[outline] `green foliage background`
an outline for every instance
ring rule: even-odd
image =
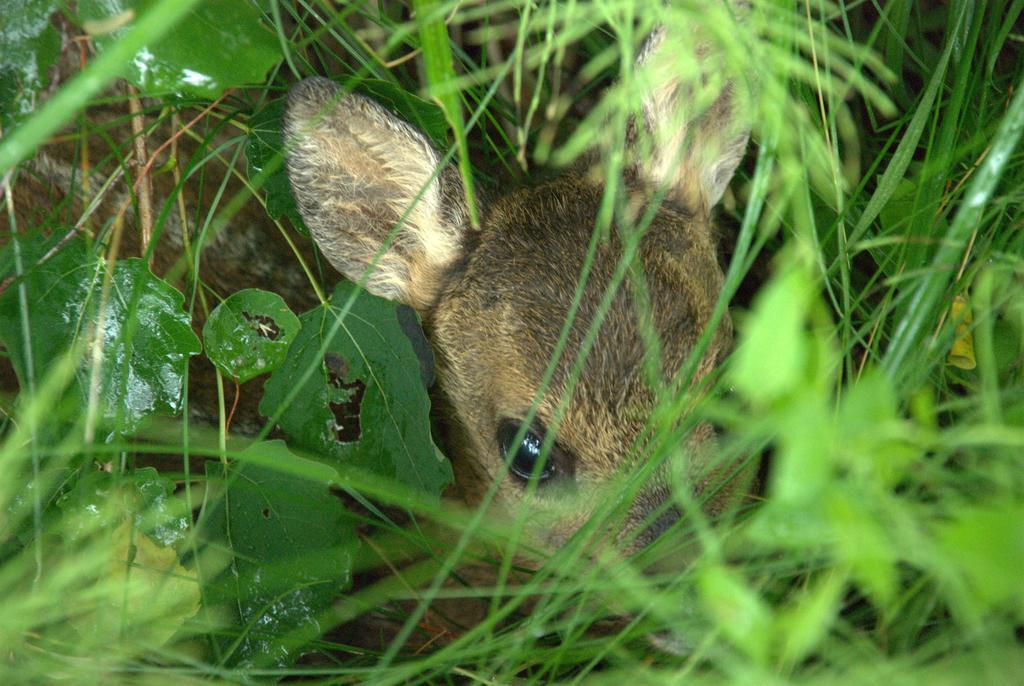
[[[741,24],[720,3],[564,2],[411,3],[133,0],[68,4],[49,0],[0,0],[0,152],[4,231],[0,267],[0,329],[5,375],[0,416],[0,681],[271,681],[291,676],[332,683],[720,683],[1009,683],[1024,670],[1024,463],[1024,175],[1019,142],[1024,126],[1021,0],[854,3],[756,1]],[[410,314],[337,280],[310,247],[281,166],[282,95],[297,78],[321,73],[376,99],[420,127],[483,193],[574,160],[594,148],[610,158],[609,179],[620,172],[626,120],[636,110],[642,79],[631,67],[637,45],[656,24],[682,30],[699,21],[725,55],[723,68],[755,84],[752,149],[720,211],[730,255],[717,317],[731,307],[738,345],[694,410],[691,394],[662,388],[646,465],[626,481],[626,497],[661,463],[676,464],[685,432],[704,419],[719,426],[722,463],[772,457],[762,500],[711,523],[691,494],[688,471],[675,468],[677,503],[688,516],[635,561],[600,551],[593,543],[624,514],[613,500],[563,549],[541,553],[541,569],[521,578],[514,559],[529,547],[515,527],[494,527],[483,512],[459,512],[439,498],[451,471],[429,433],[429,364]],[[286,272],[251,275],[263,293],[218,272],[217,253],[257,224],[289,247]],[[482,622],[439,630],[432,600],[481,597],[488,611]],[[391,620],[376,640],[352,645],[343,627],[368,613]],[[442,583],[471,561],[495,569],[496,585]],[[269,371],[259,413],[244,432],[245,399],[257,398]],[[169,190],[147,211],[142,180]],[[641,575],[640,566],[683,556],[689,561]],[[608,213],[622,203],[610,183]],[[193,229],[170,245],[175,225]],[[142,138],[155,164],[138,158]]]

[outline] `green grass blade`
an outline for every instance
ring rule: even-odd
[[[914,388],[928,368],[924,365],[915,364],[914,355],[919,352],[947,287],[955,272],[954,267],[972,230],[977,226],[982,213],[990,199],[1024,129],[1024,82],[1019,82],[1013,99],[992,142],[990,150],[965,194],[965,198],[937,251],[928,270],[917,284],[906,306],[905,314],[899,320],[883,363],[884,369],[893,377],[910,377]]]
[[[159,0],[152,9],[137,19],[123,37],[105,50],[61,90],[37,113],[0,142],[0,173],[5,172],[33,153],[34,149],[82,108],[90,98],[97,94],[112,80],[118,76],[123,65],[147,44],[152,45],[179,22],[199,0]]]
[[[459,155],[459,169],[463,182],[471,221],[474,226],[480,226],[474,197],[472,172],[459,94],[451,85],[456,78],[453,56],[444,17],[445,7],[437,0],[413,0],[413,6],[420,21],[419,30],[427,79],[434,98],[440,105],[455,136]]]
[[[922,134],[931,115],[934,102],[945,80],[946,71],[955,42],[952,37],[946,40],[945,48],[922,97],[897,149],[847,241],[851,245],[857,242],[864,234],[894,194],[913,158]],[[957,32],[964,21],[965,12],[963,6],[955,24]]]

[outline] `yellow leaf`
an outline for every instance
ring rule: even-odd
[[[968,370],[976,368],[976,362],[972,334],[970,328],[972,321],[972,314],[967,300],[962,296],[957,295],[954,299],[951,308],[951,316],[955,324],[955,338],[947,358],[947,363],[958,368]]]
[[[86,612],[76,616],[73,622],[79,633],[92,637],[105,636],[112,640],[123,636],[151,647],[158,647],[168,642],[188,618],[197,612],[200,601],[199,587],[194,573],[187,570],[180,564],[175,549],[158,545],[153,539],[133,529],[126,519],[111,535],[109,540],[107,576],[98,580],[100,601]]]

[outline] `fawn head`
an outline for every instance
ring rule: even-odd
[[[670,381],[686,360],[709,320],[723,282],[711,215],[746,148],[748,130],[734,83],[720,80],[715,94],[697,102],[713,68],[707,46],[693,50],[691,78],[680,78],[663,28],[648,37],[637,61],[638,71],[653,80],[625,137],[631,148],[621,191],[634,215],[650,218],[637,242],[615,224],[593,254],[579,304],[546,387],[544,380],[572,306],[606,188],[583,165],[541,184],[481,201],[481,227],[471,227],[461,179],[421,132],[366,98],[346,94],[323,77],[304,80],[290,92],[285,127],[288,172],[300,212],[325,256],[341,272],[375,294],[410,305],[419,312],[435,354],[457,483],[467,501],[474,504],[498,479],[497,504],[529,507],[531,528],[541,541],[557,547],[581,526],[603,498],[613,497],[625,468],[643,456],[644,428],[656,401],[649,355],[653,330],[659,350],[653,374]],[[629,506],[623,531],[614,534],[622,547],[636,550],[652,540],[678,517],[665,473],[654,473]],[[701,446],[714,434],[709,426],[699,424],[680,449],[691,463],[693,492],[699,492],[707,476],[699,476]],[[722,321],[695,372],[697,382],[711,370],[730,344],[730,324]],[[607,288],[619,278],[624,252],[633,251],[632,267],[609,302],[601,304]],[[590,345],[588,329],[603,309],[603,319]],[[577,356],[587,344],[590,350],[574,374]],[[642,305],[635,284],[644,284]]]

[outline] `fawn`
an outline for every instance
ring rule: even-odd
[[[640,310],[626,285],[614,296],[577,384],[569,391],[571,368],[624,249],[616,228],[598,249],[561,357],[544,392],[540,385],[567,317],[605,190],[593,173],[597,156],[541,184],[481,201],[481,227],[471,227],[461,179],[453,165],[445,164],[425,135],[366,97],[344,93],[331,80],[310,77],[291,88],[286,118],[287,168],[299,210],[322,252],[340,272],[373,293],[414,307],[434,350],[457,485],[470,505],[478,502],[497,478],[496,500],[503,508],[530,507],[529,527],[544,544],[558,547],[581,526],[630,460],[641,459],[637,446],[657,397],[644,374],[646,344],[641,334]],[[697,102],[715,54],[700,43],[694,51],[701,73],[688,79],[672,71],[671,39],[661,27],[644,42],[635,66],[656,80],[627,134],[631,156],[624,173],[624,193],[639,215],[657,205],[638,247],[636,263],[648,290],[650,322],[660,342],[661,374],[671,381],[704,330],[723,284],[712,214],[745,151],[750,128],[741,111],[740,85],[728,80],[704,103]],[[663,469],[655,473],[630,506],[618,543],[627,550],[641,549],[679,518]],[[711,480],[700,455],[715,433],[708,424],[698,424],[686,445],[695,494]],[[694,384],[706,376],[730,346],[731,328],[727,317],[718,327],[694,374]],[[726,487],[705,507],[714,512],[744,486]],[[556,421],[559,402],[568,393],[548,455],[541,457],[541,447]],[[523,425],[539,392],[536,416]]]

